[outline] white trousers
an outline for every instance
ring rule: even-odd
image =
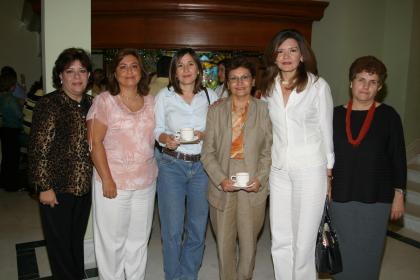
[[[147,260],[147,248],[152,224],[155,198],[156,184],[155,182],[148,188],[140,190],[117,190],[117,197],[113,199],[104,198],[102,190],[102,184],[93,180],[93,227],[95,252],[99,275],[99,279],[108,280],[137,280],[145,278],[145,271]]]
[[[281,170],[274,167],[271,168],[269,183],[270,185],[270,219],[272,239],[272,247],[271,249],[276,280],[312,280],[317,279],[315,264],[315,248],[317,233],[323,211],[326,196],[327,184],[327,176],[326,165],[297,170]]]

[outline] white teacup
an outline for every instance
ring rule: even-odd
[[[194,140],[194,128],[181,128],[179,132],[177,132],[176,137],[178,140],[185,141],[190,141]]]
[[[248,187],[249,179],[249,173],[245,172],[239,172],[232,176],[231,175],[231,179],[234,183],[235,181],[235,186],[241,188],[246,188]]]

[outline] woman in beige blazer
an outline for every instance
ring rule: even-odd
[[[266,202],[268,191],[267,184],[271,161],[272,129],[266,103],[251,97],[251,91],[255,81],[255,65],[245,58],[235,58],[231,63],[226,72],[227,87],[231,93],[230,97],[224,100],[219,104],[210,108],[207,117],[206,132],[202,153],[202,160],[204,167],[210,178],[208,198],[210,205],[210,219],[216,236],[219,260],[220,279],[252,279],[255,260],[257,238],[264,222]],[[245,172],[249,174],[249,180],[245,187],[237,187],[235,183],[230,177],[239,172]],[[238,240],[239,256],[236,255],[236,240]]]

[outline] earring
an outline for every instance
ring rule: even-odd
[[[63,82],[64,81],[60,80],[60,83],[63,84]]]
[[[350,88],[352,88],[352,83],[350,83]]]

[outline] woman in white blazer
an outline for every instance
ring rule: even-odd
[[[269,180],[270,190],[270,218],[272,238],[272,254],[276,279],[286,279],[307,280],[316,279],[316,273],[314,256],[317,231],[319,226],[334,161],[332,131],[333,104],[329,86],[324,79],[318,77],[315,57],[310,47],[301,34],[294,30],[283,30],[274,37],[267,47],[264,57],[267,68],[263,77],[261,86],[264,98],[268,103],[269,112],[273,127],[272,166]]]

